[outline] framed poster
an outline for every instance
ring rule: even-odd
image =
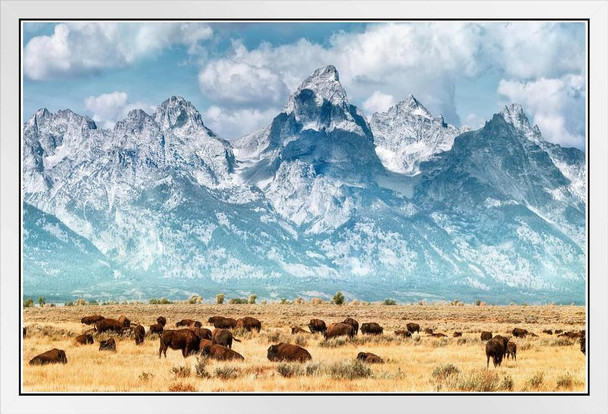
[[[86,410],[153,411],[223,406],[227,411],[282,412],[286,403],[298,410],[317,404],[365,412],[379,405],[426,410],[487,411],[487,406],[468,399],[490,400],[493,410],[511,411],[539,404],[553,412],[606,412],[606,399],[598,392],[606,386],[606,280],[606,181],[606,121],[601,115],[606,108],[606,3],[561,3],[549,13],[543,3],[516,3],[323,3],[204,2],[138,3],[93,2],[83,5],[2,2],[2,364],[3,412],[84,410],[80,404],[65,406],[65,397],[86,401]]]

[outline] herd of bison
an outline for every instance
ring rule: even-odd
[[[213,331],[203,327],[201,322],[189,319],[180,320],[175,325],[176,329],[166,329],[167,319],[161,315],[153,325],[149,326],[148,336],[157,335],[159,339],[159,358],[166,355],[168,349],[181,350],[184,358],[196,354],[201,354],[215,360],[244,360],[243,356],[232,349],[233,341],[240,342],[233,334],[232,330],[261,332],[262,322],[250,316],[237,319],[220,316],[209,317],[208,323],[214,326]],[[80,345],[94,344],[94,334],[111,332],[132,337],[137,345],[143,344],[147,332],[143,325],[131,322],[126,316],[120,316],[117,320],[97,315],[82,317],[81,323],[94,326],[75,338],[75,342]],[[384,330],[379,324],[374,322],[360,324],[354,319],[350,317],[341,322],[328,325],[322,319],[311,319],[308,325],[309,331],[296,326],[291,329],[291,334],[308,333],[321,333],[327,339],[344,336],[354,338],[359,332],[363,335],[382,335]],[[503,358],[517,358],[517,345],[507,337],[483,331],[479,339],[485,341],[486,369],[492,359],[494,367],[500,366]],[[287,343],[278,343],[270,346],[267,351],[267,358],[271,361],[283,361],[304,362],[312,359],[311,354],[302,347]],[[36,356],[28,362],[32,365],[41,365],[68,362],[65,351],[56,348]],[[572,339],[579,338],[581,353],[586,354],[586,330],[576,331],[544,330],[543,333]],[[406,330],[393,331],[396,336],[410,337],[421,330],[420,325],[416,323],[407,323]],[[384,363],[383,358],[370,352],[358,352],[357,359],[367,363]],[[99,351],[116,351],[116,341],[112,338],[99,341]],[[511,334],[518,339],[537,335],[524,329],[514,328]],[[427,328],[422,331],[431,337],[448,337],[443,333],[434,332]],[[453,338],[462,336],[462,332],[457,331],[452,333]],[[27,336],[27,328],[23,327],[23,338]]]

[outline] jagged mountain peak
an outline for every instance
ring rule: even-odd
[[[526,137],[534,141],[538,141],[542,140],[542,135],[540,130],[536,124],[532,128],[521,104],[513,103],[512,104],[506,105],[503,108],[496,116],[500,115],[504,120],[518,130],[524,133]]]
[[[348,102],[347,95],[339,80],[339,74],[336,68],[331,65],[316,69],[312,74],[307,77],[294,94],[291,95],[283,112],[289,113],[293,112],[299,104],[309,104],[314,99],[316,106],[321,106],[326,101],[336,106],[347,106]]]
[[[400,102],[393,107],[389,109],[389,112],[393,111],[399,114],[408,114],[417,115],[429,118],[433,116],[411,93],[406,99]]]
[[[161,103],[154,114],[154,118],[163,130],[176,130],[180,133],[185,134],[191,134],[198,130],[203,130],[207,135],[215,137],[216,135],[205,126],[201,115],[191,102],[180,96],[173,96]]]

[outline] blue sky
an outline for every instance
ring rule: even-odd
[[[301,23],[109,22],[30,23],[23,25],[24,117],[28,117],[42,106],[52,111],[67,108],[90,116],[103,127],[110,127],[131,109],[141,108],[148,112],[172,95],[180,95],[191,101],[201,113],[206,124],[222,137],[232,139],[265,126],[279,113],[291,92],[316,68],[330,64],[336,66],[350,100],[369,116],[376,111],[384,111],[412,93],[434,114],[443,114],[447,122],[478,128],[505,104],[514,102],[522,104],[531,121],[538,124],[546,140],[584,149],[585,100],[586,28],[582,23],[528,22],[409,22],[387,23]]]

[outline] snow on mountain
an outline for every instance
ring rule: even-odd
[[[458,128],[445,122],[442,116],[434,116],[411,94],[407,99],[390,108],[386,113],[373,113],[370,125],[374,136],[376,147],[376,152],[386,168],[392,171],[409,175],[419,174],[419,163],[429,160],[433,155],[450,149],[456,136],[467,130],[466,128]]]

